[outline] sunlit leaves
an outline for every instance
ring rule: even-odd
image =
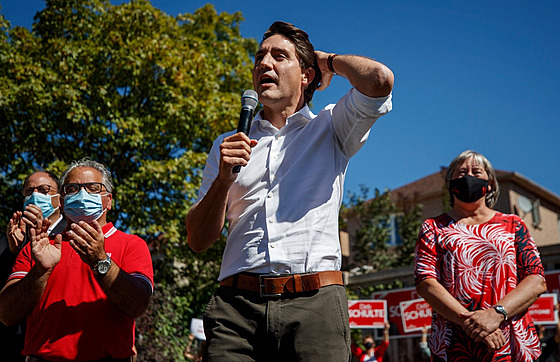
[[[394,203],[388,190],[382,192],[375,188],[373,198],[368,198],[369,189],[362,185],[361,194],[350,194],[350,200],[343,213],[348,218],[353,218],[358,226],[355,232],[351,237],[353,241],[353,258],[350,262],[349,268],[357,267],[362,272],[372,272],[410,265],[413,260],[416,237],[421,224],[421,206],[412,200],[400,199],[398,204]],[[388,246],[392,232],[397,233],[401,243],[396,246]]]

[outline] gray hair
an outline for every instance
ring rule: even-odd
[[[492,188],[485,194],[485,202],[487,207],[491,208],[496,204],[499,194],[499,186],[495,172],[493,167],[489,160],[483,155],[477,152],[470,150],[466,150],[456,157],[449,165],[445,178],[445,186],[448,191],[449,189],[449,184],[452,175],[456,168],[463,164],[467,160],[473,157],[477,164],[483,167],[488,175],[489,186]],[[454,206],[454,198],[452,192],[449,190],[450,201],[450,205]]]
[[[60,184],[64,186],[67,175],[74,169],[85,167],[94,169],[100,172],[102,176],[102,182],[105,186],[108,193],[112,193],[113,189],[112,177],[110,171],[102,164],[93,160],[88,157],[86,157],[79,160],[73,161],[69,167],[63,172],[60,178]]]

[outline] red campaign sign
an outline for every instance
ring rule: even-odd
[[[545,271],[545,277],[547,285],[547,288],[549,293],[553,293],[560,294],[560,270],[554,270],[552,271]]]
[[[535,324],[552,324],[556,325],[558,322],[558,314],[556,313],[555,306],[557,302],[557,295],[554,293],[547,294],[542,294],[529,308],[529,313]]]
[[[387,304],[385,300],[352,300],[348,301],[349,313],[350,328],[384,328],[386,319],[386,306]]]
[[[423,298],[413,300],[400,302],[401,316],[402,320],[403,330],[407,333],[418,331],[421,331],[425,327],[431,325],[432,309],[428,303]]]
[[[394,325],[398,327],[399,335],[405,334],[401,318],[401,309],[399,303],[403,301],[411,300],[421,298],[417,293],[415,287],[410,287],[412,288],[407,288],[375,292],[370,296],[374,299],[383,299],[387,301],[388,320]]]

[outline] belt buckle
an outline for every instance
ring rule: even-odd
[[[291,274],[269,273],[267,274],[259,274],[259,289],[260,297],[281,297],[283,293],[265,293],[265,288],[264,279],[267,278],[273,278],[291,276],[293,275]]]

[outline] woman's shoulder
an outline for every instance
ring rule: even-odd
[[[513,224],[518,224],[523,223],[523,219],[519,216],[515,214],[501,213],[503,212],[497,211],[496,212],[494,216],[491,220],[497,222]]]
[[[444,227],[455,221],[446,213],[443,213],[439,215],[434,217],[428,218],[424,220],[424,224],[433,226],[438,227]]]

